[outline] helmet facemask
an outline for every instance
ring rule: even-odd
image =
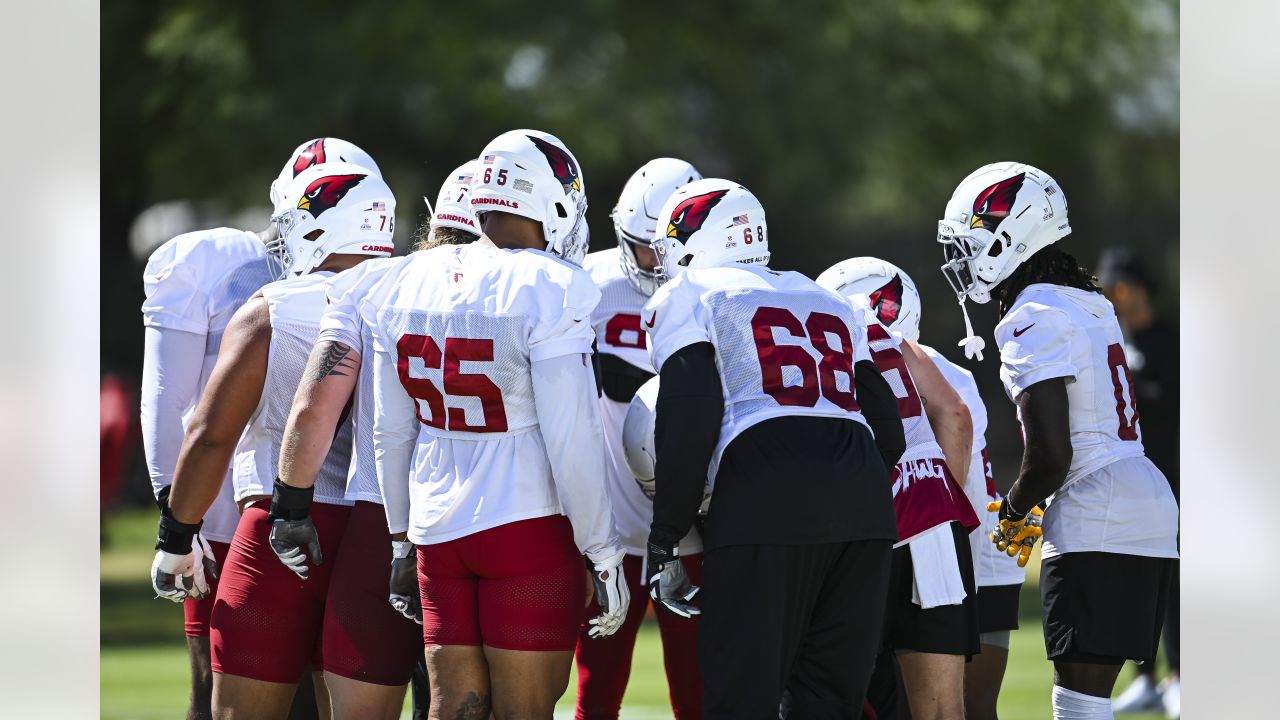
[[[635,290],[646,296],[651,296],[660,284],[658,277],[658,272],[661,268],[661,261],[658,261],[654,269],[649,270],[642,268],[636,248],[644,248],[653,251],[649,240],[631,235],[617,222],[615,214],[614,228],[618,243],[621,262],[625,277]]]

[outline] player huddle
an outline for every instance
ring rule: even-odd
[[[143,418],[147,457],[162,514],[152,581],[159,596],[184,602],[194,682],[189,716],[397,718],[418,664],[414,707],[429,718],[550,718],[577,659],[577,718],[618,718],[637,633],[652,599],[675,718],[994,718],[1027,557],[1042,533],[1046,652],[1055,665],[1054,718],[1111,717],[1109,692],[1124,659],[1153,659],[1176,549],[1177,509],[1167,482],[1145,457],[1116,315],[1082,268],[1054,243],[1070,233],[1064,193],[1044,171],[1014,162],[985,165],[959,184],[938,227],[949,279],[960,302],[998,300],[1000,375],[1027,441],[1021,471],[1007,498],[997,496],[985,450],[986,411],[971,374],[919,341],[920,298],[909,275],[881,258],[844,259],[814,279],[768,267],[773,232],[794,238],[803,228],[769,228],[761,202],[738,182],[703,178],[692,164],[667,157],[648,162],[629,179],[611,213],[619,247],[587,255],[586,182],[576,158],[557,137],[531,129],[502,133],[448,178],[412,253],[392,258],[396,200],[371,157],[349,142],[324,137],[299,146],[271,187],[272,227],[260,234],[224,229],[181,235],[158,249],[148,263]],[[318,709],[308,710],[297,686],[310,674]],[[966,317],[966,354],[982,356]]]

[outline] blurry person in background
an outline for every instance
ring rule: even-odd
[[[275,224],[258,233],[226,227],[183,234],[164,243],[150,255],[143,278],[146,297],[142,306],[145,340],[141,396],[141,419],[144,449],[153,489],[160,507],[165,507],[186,428],[217,360],[223,335],[234,313],[256,292],[279,275],[281,268],[268,257],[266,245],[280,240]],[[209,621],[216,597],[217,575],[208,577],[209,594],[202,599],[188,598],[183,602],[192,682],[188,719],[211,717],[212,670],[210,664]],[[240,517],[233,495],[231,473],[228,469],[212,504],[204,513],[203,522],[195,548],[221,568]],[[275,206],[284,187],[300,172],[329,158],[346,158],[376,170],[371,158],[355,144],[336,138],[314,138],[298,146],[270,186],[270,201]],[[312,692],[300,692],[295,717],[313,717],[316,713]]]
[[[374,169],[333,161],[312,166],[285,184],[273,217],[282,238],[267,250],[281,260],[281,279],[263,287],[236,312],[226,330],[222,349],[184,439],[167,504],[162,509],[152,581],[157,596],[181,601],[198,578],[191,545],[201,519],[217,495],[233,452],[235,498],[242,512],[221,576],[217,599],[210,620],[214,711],[220,717],[283,718],[309,665],[314,675],[324,667],[320,638],[328,582],[352,503],[344,498],[351,443],[350,424],[343,422],[311,488],[284,485],[276,476],[285,423],[319,329],[328,279],[373,257],[392,255],[393,243],[388,211],[394,209],[394,197]],[[315,677],[318,705],[328,705],[322,677]]]
[[[626,553],[623,568],[632,600],[626,619],[615,635],[599,640],[591,638],[588,620],[599,612],[593,601],[585,615],[576,650],[578,677],[577,720],[616,720],[628,682],[637,635],[649,604],[641,573],[653,510],[651,491],[643,490],[627,465],[623,445],[623,427],[629,405],[638,388],[654,375],[640,313],[658,284],[655,274],[657,259],[649,244],[657,225],[657,214],[673,191],[702,176],[690,163],[672,158],[657,158],[640,167],[626,183],[612,212],[617,247],[588,254],[583,265],[601,291],[601,300],[592,313],[601,395],[599,401],[608,459],[606,476],[617,530]],[[695,720],[701,717],[702,684],[697,665],[697,623],[677,616],[659,603],[655,603],[672,711],[676,720]],[[701,578],[701,538],[694,528],[679,543],[680,558],[695,585]]]
[[[1114,307],[1124,338],[1126,355],[1133,375],[1135,392],[1142,415],[1143,434],[1148,456],[1169,481],[1176,499],[1179,495],[1179,333],[1176,321],[1170,322],[1159,316],[1152,299],[1161,289],[1144,263],[1125,248],[1108,248],[1101,256],[1098,271],[1100,285]],[[1155,661],[1137,665],[1138,677],[1116,698],[1115,712],[1133,712],[1163,709],[1171,719],[1180,715],[1179,649],[1179,576],[1176,560],[1163,634],[1165,654],[1170,674],[1157,685]]]
[[[139,425],[135,411],[135,393],[128,380],[115,372],[107,372],[100,381],[100,509],[105,509],[118,495],[132,454],[136,448]]]

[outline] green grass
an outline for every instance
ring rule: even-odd
[[[116,720],[157,720],[181,717],[186,708],[188,677],[181,606],[154,599],[147,578],[154,540],[154,512],[143,511],[118,514],[104,519],[104,544],[102,552],[101,621],[101,717]],[[1053,669],[1045,660],[1038,616],[1038,589],[1030,581],[1024,589],[1022,627],[1012,636],[1009,663],[1000,700],[1002,718],[1049,718],[1049,699]],[[634,657],[632,674],[624,700],[622,718],[634,720],[670,717],[666,684],[656,623],[649,622],[641,629]],[[576,676],[558,707],[571,717]],[[1123,716],[1135,720],[1157,720],[1162,714],[1150,713]],[[1118,684],[1122,689],[1132,675],[1127,669]]]

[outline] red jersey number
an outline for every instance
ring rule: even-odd
[[[873,362],[887,380],[892,374],[896,374],[903,389],[902,394],[898,394],[898,389],[894,387],[899,413],[903,420],[920,416],[923,411],[922,403],[906,366],[904,357],[897,348],[887,347],[881,350],[873,350],[871,354]],[[868,323],[868,339],[873,343],[890,340],[889,336],[884,328],[878,324]],[[890,387],[895,385],[890,381]]]
[[[508,426],[501,389],[485,374],[461,372],[461,361],[493,362],[493,339],[445,338],[443,353],[438,343],[430,336],[406,334],[397,343],[399,377],[407,393],[416,400],[418,419],[427,426],[455,431],[486,433],[508,431]],[[483,424],[469,425],[463,408],[445,403],[447,398],[474,397],[479,400],[483,413]],[[408,359],[412,357],[421,358],[428,369],[441,369],[443,373],[443,393],[430,379],[411,376]],[[423,416],[424,403],[429,416]]]
[[[1122,344],[1114,343],[1107,347],[1107,358],[1114,390],[1115,407],[1119,420],[1118,435],[1121,440],[1132,441],[1139,440],[1138,424],[1140,417],[1134,393],[1132,377]]]
[[[615,347],[626,348],[645,349],[647,345],[646,335],[641,326],[641,317],[637,314],[620,313],[613,316],[605,326],[605,343]]]
[[[761,370],[763,391],[783,406],[814,407],[821,396],[846,411],[858,411],[854,388],[852,344],[847,325],[839,317],[819,312],[811,313],[803,324],[790,310],[762,305],[753,316],[751,323]],[[774,340],[774,328],[780,328],[793,337],[807,340],[821,358],[818,362],[802,345],[778,345]],[[784,385],[783,367],[796,367],[801,377],[800,385]],[[837,373],[847,377],[848,390],[840,390],[837,383]],[[839,349],[831,346],[831,336],[839,340]]]

